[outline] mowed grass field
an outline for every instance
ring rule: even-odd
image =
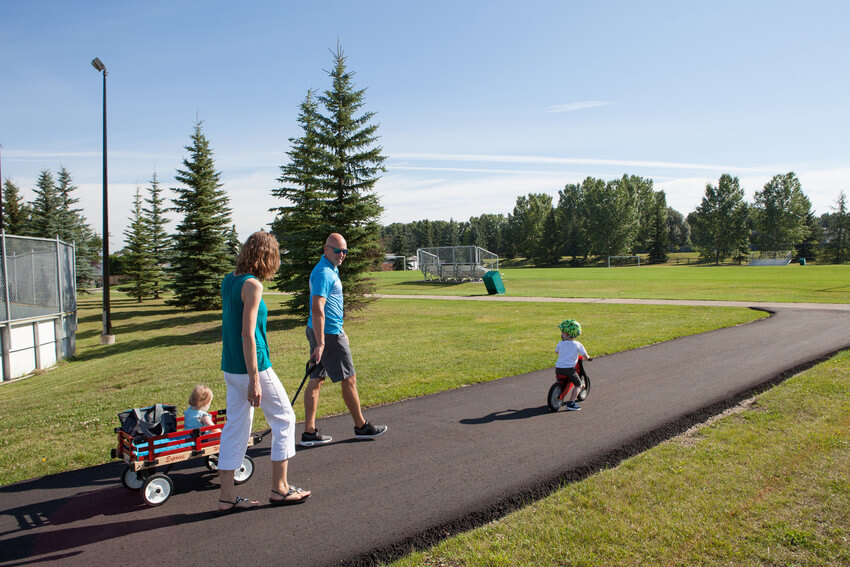
[[[559,297],[729,300],[778,302],[850,303],[850,265],[812,265],[802,266],[793,264],[786,266],[767,266],[763,267],[695,265],[688,266],[650,265],[638,267],[598,268],[506,268],[499,270],[508,295],[519,297]],[[477,282],[450,284],[424,281],[421,271],[402,271],[376,273],[378,285],[377,293],[397,294],[487,295],[484,284]]]

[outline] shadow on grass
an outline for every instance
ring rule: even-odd
[[[107,348],[101,348],[97,345],[81,350],[69,360],[80,361],[97,359],[143,349],[173,346],[190,346],[216,343],[221,341],[221,310],[195,312],[159,305],[142,305],[134,309],[127,309],[125,304],[138,305],[131,300],[124,300],[112,314],[113,331],[117,338],[116,342]],[[290,330],[305,325],[306,321],[287,313],[284,308],[269,309],[267,332]],[[76,336],[78,340],[93,339],[101,334],[101,329],[95,324],[101,320],[101,313],[95,313],[78,318],[78,323],[93,326],[85,330],[78,330]],[[186,332],[186,327],[201,325],[205,327],[191,332]],[[153,332],[157,335],[141,338],[131,338],[138,335]]]
[[[407,281],[381,286],[379,286],[389,288],[397,286],[424,286],[438,288],[449,288],[469,283],[479,283],[477,282],[448,282],[428,280],[419,280],[415,281]]]

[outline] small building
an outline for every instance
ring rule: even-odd
[[[4,294],[0,298],[0,349],[2,381],[8,381],[51,366],[75,353],[76,309],[75,246],[57,239],[49,239],[14,236],[0,232],[0,290]]]

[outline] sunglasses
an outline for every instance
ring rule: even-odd
[[[342,249],[333,247],[328,245],[324,245],[326,246],[332,250],[335,254],[343,254],[347,255],[349,252],[349,250],[345,248]]]

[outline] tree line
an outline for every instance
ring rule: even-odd
[[[564,261],[572,265],[582,265],[608,256],[646,254],[650,262],[665,262],[670,251],[697,249],[703,262],[719,263],[731,259],[742,261],[754,250],[766,252],[794,251],[796,256],[838,263],[850,261],[850,224],[844,191],[839,194],[832,212],[816,217],[796,175],[791,172],[776,175],[755,195],[753,204],[746,203],[738,178],[723,173],[716,186],[708,183],[701,204],[686,217],[666,204],[666,193],[654,190],[652,180],[632,175],[609,181],[589,177],[577,184],[568,184],[557,194],[557,203],[549,194],[533,193],[517,197],[513,211],[507,215],[486,214],[463,221],[417,221],[383,226],[382,235],[387,252],[409,256],[424,247],[476,245],[507,258],[524,257],[539,265],[552,265]]]

